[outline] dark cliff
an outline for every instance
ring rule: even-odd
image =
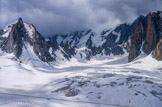
[[[142,17],[139,24],[138,24],[134,30],[131,35],[131,44],[128,58],[129,60],[129,62],[135,59],[141,52],[142,51],[147,54],[149,54],[156,48],[157,44],[159,41],[161,37],[161,33],[162,25],[161,27],[162,22],[160,14],[162,13],[160,12],[156,12],[158,13],[153,12],[155,13],[149,13],[146,17]]]

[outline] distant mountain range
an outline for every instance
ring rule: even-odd
[[[100,59],[104,59],[110,56],[115,55],[119,55],[128,54],[128,63],[134,60],[141,54],[147,55],[152,54],[152,56],[158,60],[162,60],[162,12],[159,11],[157,12],[150,13],[145,16],[140,16],[131,24],[124,23],[117,26],[117,27],[101,31],[103,32],[96,32],[92,30],[86,30],[75,32],[65,35],[55,35],[51,37],[43,37],[37,30],[34,25],[26,23],[20,18],[14,23],[9,25],[0,31],[0,47],[2,51],[9,53],[13,53],[18,60],[22,62],[26,63],[33,60],[37,60],[49,63],[54,63],[61,62],[66,60],[70,60],[71,58],[75,58],[79,61],[84,62],[90,60],[94,58]]]

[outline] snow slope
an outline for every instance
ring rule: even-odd
[[[14,55],[5,53],[1,51],[0,54],[0,106],[3,107],[41,107],[99,107],[124,107],[128,106],[141,107],[162,107],[162,62],[159,62],[154,59],[150,55],[134,61],[130,63],[127,63],[127,55],[117,56],[112,56],[105,60],[100,60],[92,59],[90,62],[84,63],[77,62],[77,60],[73,59],[69,62],[65,62],[62,64],[55,66],[45,64],[43,65],[37,62],[33,63],[39,66],[37,66],[21,63],[18,62]],[[88,102],[92,103],[84,103],[83,101]],[[75,102],[80,101],[82,102]]]

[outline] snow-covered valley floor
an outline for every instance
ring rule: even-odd
[[[70,107],[124,107],[128,106],[137,107],[162,107],[162,62],[158,62],[150,56],[144,57],[133,62],[127,64],[127,56],[113,57],[106,60],[98,60],[100,61],[93,60],[89,62],[85,63],[79,63],[74,60],[55,66],[49,66],[37,61],[33,61],[32,64],[21,64],[16,61],[12,55],[1,52],[0,55],[0,106],[3,107]]]

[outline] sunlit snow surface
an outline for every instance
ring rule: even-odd
[[[77,101],[81,101],[110,104],[131,106],[138,107],[162,107],[162,62],[159,62],[154,59],[150,55],[137,60],[127,64],[127,55],[119,56],[117,57],[113,56],[109,57],[104,60],[99,60],[93,59],[89,62],[84,63],[80,63],[75,59],[73,59],[69,62],[65,62],[56,66],[44,64],[38,60],[32,63],[32,58],[30,64],[23,64],[16,60],[12,54],[7,54],[3,52],[0,52],[0,93],[7,93],[23,95],[42,97],[48,97],[46,99],[30,97],[1,94],[0,95],[0,106],[3,107],[117,107],[112,105],[92,104],[77,102],[63,101],[53,100],[47,99],[49,98],[64,99]]]

